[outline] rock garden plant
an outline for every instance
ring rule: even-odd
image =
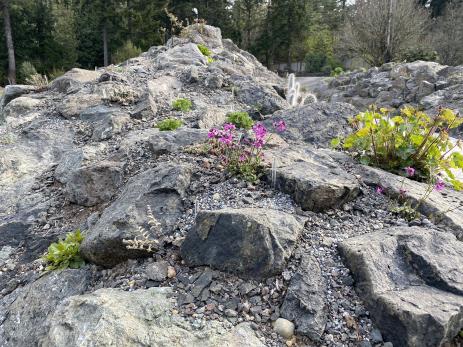
[[[197,46],[201,53],[207,58],[207,62],[208,64],[214,62],[213,57],[212,59],[212,54],[213,54],[211,50],[206,46],[202,44],[198,44]]]
[[[213,128],[208,132],[209,144],[209,152],[219,157],[222,163],[230,173],[243,179],[249,182],[256,182],[263,174],[264,168],[262,162],[264,155],[263,149],[270,138],[268,131],[264,125],[260,123],[253,124],[251,131],[240,131],[233,123],[225,123],[222,129]],[[281,120],[273,123],[275,130],[282,133],[286,128],[285,122]]]
[[[161,131],[172,131],[177,129],[183,125],[183,122],[180,120],[176,118],[167,118],[167,119],[160,121],[155,127],[159,129]]]
[[[254,122],[247,112],[233,112],[229,114],[228,113],[227,118],[228,122],[235,125],[238,129],[243,129],[247,130],[251,129],[254,124]]]
[[[47,263],[46,271],[69,268],[76,269],[86,264],[80,255],[80,246],[84,238],[79,229],[75,232],[67,234],[66,238],[50,245],[47,252],[42,259]]]
[[[172,108],[177,111],[188,112],[190,111],[192,106],[192,102],[188,99],[184,98],[179,98],[175,100],[174,100],[172,104]]]
[[[399,175],[406,168],[413,168],[414,172],[411,178],[420,181],[428,182],[432,187],[445,179],[454,189],[459,190],[463,189],[463,183],[457,179],[453,170],[463,170],[463,154],[456,150],[463,148],[461,140],[453,140],[449,135],[450,130],[463,124],[463,118],[449,109],[440,108],[435,116],[430,117],[425,113],[411,107],[405,107],[396,113],[384,108],[378,109],[373,105],[368,111],[358,114],[349,121],[355,132],[346,137],[333,139],[331,144],[335,147],[340,147],[351,152],[364,164],[378,167]]]

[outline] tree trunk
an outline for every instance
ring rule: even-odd
[[[103,40],[104,66],[108,66],[109,64],[108,44],[108,39],[107,28],[106,19],[103,25]]]
[[[132,1],[130,0],[128,0],[126,1],[128,13],[127,23],[128,31],[128,37],[133,43],[133,32],[132,13]]]
[[[392,35],[392,25],[393,5],[393,0],[389,0],[389,5],[388,20],[387,31],[386,36],[387,34],[386,43],[386,49],[384,59],[384,63],[387,63],[391,61],[393,57],[392,56],[392,39],[391,41]]]
[[[2,7],[4,19],[4,24],[5,38],[7,47],[8,55],[8,79],[10,84],[16,84],[16,67],[14,46],[13,41],[11,24],[9,8],[9,0],[2,0]]]

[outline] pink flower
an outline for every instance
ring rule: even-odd
[[[406,167],[405,170],[407,174],[407,176],[411,177],[415,175],[415,171],[417,171],[412,167]]]
[[[440,179],[439,178],[434,187],[435,190],[439,192],[443,191],[445,187],[445,182]]]
[[[244,153],[239,156],[239,161],[242,162],[246,161],[247,159],[247,155]]]
[[[209,130],[208,134],[208,138],[216,138],[219,134],[219,130],[215,128],[213,128]]]
[[[226,134],[223,133],[219,139],[219,142],[223,143],[227,145],[228,145],[232,144],[233,140],[233,135],[230,133]]]
[[[258,123],[256,123],[252,128],[253,131],[257,139],[263,139],[267,133],[267,129],[262,124]]]
[[[229,132],[230,132],[236,129],[235,125],[231,123],[225,123],[223,127],[224,131]]]
[[[377,194],[383,194],[384,190],[384,188],[380,186],[377,186],[375,190]]]
[[[263,147],[264,143],[264,140],[262,138],[258,138],[254,141],[253,145],[254,147],[259,149]]]
[[[408,190],[406,190],[402,188],[402,189],[399,190],[399,194],[402,198],[404,196],[407,191]]]
[[[275,129],[279,132],[284,132],[286,129],[286,123],[282,120],[278,121],[273,122],[273,125]]]

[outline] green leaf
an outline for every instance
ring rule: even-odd
[[[333,138],[330,143],[330,144],[332,148],[336,148],[340,145],[341,141],[341,139],[339,138]]]

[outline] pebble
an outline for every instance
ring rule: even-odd
[[[293,337],[295,328],[294,324],[290,321],[283,318],[278,318],[274,323],[274,330],[281,336],[286,339],[290,339]]]

